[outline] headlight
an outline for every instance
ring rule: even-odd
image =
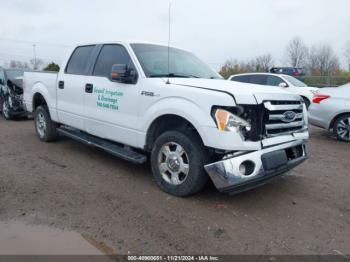
[[[215,119],[219,130],[224,131],[242,131],[242,129],[245,129],[245,131],[250,131],[251,129],[251,124],[245,120],[235,115],[230,112],[223,109],[217,109],[215,112]]]

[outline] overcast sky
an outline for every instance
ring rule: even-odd
[[[172,26],[171,41],[172,45],[178,46],[192,51],[216,69],[229,58],[247,59],[260,54],[269,53],[273,55],[276,65],[283,65],[285,58],[284,53],[287,42],[294,36],[300,36],[308,45],[317,44],[330,44],[341,58],[344,44],[350,40],[350,0],[172,0]],[[47,60],[62,61],[64,54],[70,50],[69,46],[73,46],[79,43],[112,40],[134,39],[166,43],[168,38],[168,0],[6,0],[0,0],[1,19],[0,34],[0,64],[11,58],[28,61],[33,54],[32,42],[36,44],[37,56]],[[13,41],[20,40],[25,42]]]

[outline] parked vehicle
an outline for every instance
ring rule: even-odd
[[[25,116],[26,112],[23,106],[23,77],[24,71],[20,69],[8,69],[0,68],[0,110],[6,120],[10,120],[21,116]]]
[[[319,92],[315,94],[312,104],[309,109],[309,115],[310,123],[316,126],[332,131],[338,140],[350,142],[350,83],[348,84],[334,88],[322,88]]]
[[[304,69],[303,68],[289,67],[274,67],[270,69],[271,74],[272,73],[279,74],[289,75],[298,78],[303,78],[305,75]]]
[[[154,178],[161,189],[176,196],[186,196],[200,191],[206,183],[209,176],[220,191],[238,193],[261,185],[302,163],[306,158],[305,143],[308,138],[308,125],[306,108],[300,97],[278,89],[226,81],[190,52],[175,48],[153,44],[120,42],[100,44],[92,44],[76,47],[58,74],[30,72],[24,75],[25,90],[24,99],[28,112],[34,112],[35,128],[40,140],[48,142],[57,139],[58,134],[63,135],[102,149],[112,154],[135,163],[145,163],[149,154]]]
[[[246,74],[233,75],[227,80],[233,81],[247,83],[262,85],[266,85],[278,87],[285,89],[285,90],[295,94],[300,95],[303,99],[305,103],[307,108],[308,108],[311,103],[314,93],[319,89],[315,87],[309,87],[301,81],[291,76],[287,75],[278,75],[270,73],[250,73]]]

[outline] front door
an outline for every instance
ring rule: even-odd
[[[92,75],[86,83],[84,109],[86,131],[91,134],[114,141],[123,143],[132,146],[136,146],[136,133],[138,108],[139,88],[138,84],[127,84],[110,81],[111,69],[114,64],[124,64],[135,69],[127,50],[121,45],[113,44],[103,45],[98,56],[93,70]]]

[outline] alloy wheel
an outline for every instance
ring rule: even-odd
[[[40,137],[44,137],[46,133],[46,129],[47,127],[44,114],[41,112],[39,112],[36,119],[36,127]]]
[[[170,142],[163,145],[159,152],[158,159],[158,167],[163,179],[168,183],[174,185],[179,185],[183,183],[186,179],[189,173],[189,158],[187,153],[182,146],[174,142]]]
[[[346,117],[339,120],[336,127],[336,131],[338,136],[345,141],[350,141],[350,117]]]

